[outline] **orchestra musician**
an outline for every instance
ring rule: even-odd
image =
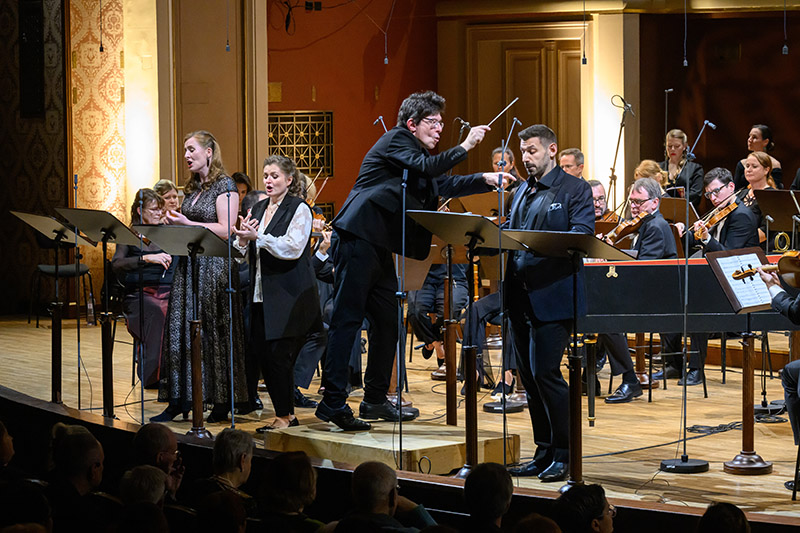
[[[748,155],[744,164],[744,174],[748,185],[738,193],[737,199],[743,203],[751,209],[758,219],[759,231],[759,242],[766,240],[766,223],[763,218],[761,209],[758,205],[754,192],[756,190],[775,190],[775,183],[771,176],[772,168],[772,160],[770,156],[764,152],[757,151]]]
[[[698,163],[688,160],[687,154],[688,148],[688,136],[681,129],[673,129],[667,133],[665,141],[667,159],[659,164],[660,168],[668,172],[667,192],[670,196],[687,197],[697,209],[701,200],[703,183],[703,169]],[[688,193],[680,194],[679,188],[688,189]]]
[[[579,148],[568,148],[561,151],[558,158],[559,166],[567,173],[575,177],[583,179],[582,172],[584,168],[584,155]]]
[[[617,214],[607,208],[607,198],[605,188],[601,182],[593,179],[586,182],[591,186],[593,198],[595,221],[610,222],[617,222],[619,218]]]
[[[164,179],[160,179],[153,187],[153,190],[163,198],[165,203],[164,210],[164,217],[168,211],[180,211],[180,201],[178,191],[176,187],[172,181]]]
[[[771,128],[763,124],[757,124],[752,126],[749,132],[747,140],[747,148],[750,153],[757,152],[763,152],[768,154],[773,150],[775,145]],[[734,182],[737,190],[744,188],[748,185],[745,174],[746,158],[742,158],[737,164],[734,173]],[[783,188],[782,183],[782,170],[780,161],[770,155],[773,182],[776,188]]]
[[[505,292],[509,318],[517,357],[517,371],[525,389],[537,448],[533,460],[511,469],[512,475],[535,476],[546,483],[566,479],[569,467],[569,435],[568,387],[561,373],[561,360],[569,339],[574,311],[580,316],[586,314],[587,308],[582,263],[578,272],[577,311],[573,307],[573,270],[570,258],[548,258],[521,251],[509,253]],[[546,125],[536,124],[519,132],[521,151],[529,179],[517,190],[506,226],[510,229],[526,229],[593,234],[594,216],[591,188],[585,181],[568,174],[555,163],[558,151],[556,134]]]
[[[785,404],[792,429],[795,447],[800,443],[800,360],[794,360],[785,365],[781,373],[781,378],[784,391]],[[758,268],[759,275],[766,285],[772,298],[772,308],[786,317],[795,324],[800,324],[800,296],[792,297],[782,288],[778,274],[774,272],[765,272],[760,268]],[[783,484],[789,490],[794,490],[795,483],[793,478]]]
[[[370,323],[368,362],[364,377],[365,391],[359,412],[363,418],[395,420],[415,417],[412,412],[398,412],[386,398],[398,336],[397,303],[396,297],[397,281],[392,254],[405,252],[408,257],[423,258],[429,254],[431,234],[406,217],[405,247],[402,233],[404,225],[403,198],[404,190],[407,209],[436,209],[439,195],[455,196],[487,192],[500,182],[515,180],[510,174],[482,173],[465,176],[444,176],[446,172],[465,159],[468,151],[481,142],[489,126],[474,126],[461,144],[435,155],[429,153],[439,142],[443,126],[444,98],[430,90],[413,94],[404,100],[398,113],[397,125],[383,135],[365,156],[357,180],[332,225],[335,231],[332,241],[335,276],[334,296],[327,355],[322,380],[325,391],[316,411],[317,418],[332,422],[345,431],[368,430],[371,424],[355,417],[346,402],[349,356],[366,316]],[[407,170],[407,187],[403,186],[403,172]]]
[[[758,220],[753,212],[741,203],[736,203],[732,210],[710,229],[704,220],[699,220],[693,225],[690,240],[690,249],[700,245],[704,253],[758,246]],[[733,178],[727,169],[716,167],[704,176],[704,194],[712,203],[718,214],[736,201]],[[691,335],[693,349],[689,359],[688,385],[702,384],[708,341],[708,333],[695,333]],[[677,355],[665,355],[667,365],[677,369],[681,363]],[[683,233],[683,224],[678,223],[679,232]]]

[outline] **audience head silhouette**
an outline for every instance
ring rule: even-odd
[[[735,505],[730,503],[720,502],[714,502],[709,506],[704,514],[699,521],[697,529],[697,533],[750,533],[750,526],[744,512]]]
[[[148,465],[140,465],[126,472],[123,476],[120,482],[120,497],[125,505],[144,503],[156,504],[158,505],[162,504],[165,493],[167,475],[160,469],[154,466]]]
[[[261,490],[261,498],[266,508],[279,513],[298,513],[303,511],[305,507],[312,503],[316,496],[316,472],[304,451],[282,453],[268,463],[264,480]]]
[[[353,473],[351,484],[352,495],[357,509],[362,512],[380,514],[394,515],[397,505],[397,479],[395,471],[383,463],[371,461],[363,463],[357,467]]]
[[[464,485],[464,498],[470,514],[473,519],[482,523],[492,523],[499,526],[502,518],[509,508],[513,491],[513,483],[510,475],[504,466],[496,463],[483,463],[476,466],[469,474]]]
[[[85,427],[81,426],[58,423],[53,428],[52,450],[55,475],[73,486],[80,495],[85,495],[98,486],[102,480],[104,456],[103,447],[97,440]]]
[[[171,473],[173,465],[177,460],[178,445],[175,435],[167,426],[157,423],[149,423],[142,426],[136,434],[133,441],[134,453],[136,464],[155,466],[167,474]]]
[[[613,518],[616,513],[615,508],[609,504],[605,496],[604,489],[598,484],[585,485],[577,484],[572,486],[558,497],[554,505],[554,514],[556,521],[564,533],[609,533],[613,531]]]

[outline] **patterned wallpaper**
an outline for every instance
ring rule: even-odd
[[[77,207],[107,211],[127,222],[127,201],[124,197],[126,178],[124,128],[124,74],[121,56],[123,48],[123,8],[121,0],[70,0],[70,33],[72,56],[73,137],[72,142],[74,172],[78,175]],[[101,246],[85,251],[85,260],[92,270],[98,294],[102,281],[102,259]],[[102,4],[102,35],[100,24],[100,8]],[[100,53],[101,35],[103,48]]]
[[[0,314],[27,312],[30,279],[37,263],[52,263],[52,253],[40,250],[35,241],[33,231],[11,214],[9,209],[45,215],[55,215],[54,207],[66,205],[67,198],[64,114],[63,14],[60,0],[43,0],[44,76],[45,113],[43,118],[20,118],[19,42],[19,0],[0,0],[0,73],[0,145],[2,149],[0,160],[0,180],[4,193],[0,195],[0,227],[5,228],[0,234],[0,247],[7,259],[0,262],[3,296],[0,300]]]

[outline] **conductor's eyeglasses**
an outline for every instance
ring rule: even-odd
[[[437,128],[443,129],[444,127],[444,122],[441,121],[434,118],[428,117],[422,119],[422,121],[427,122],[430,126],[434,128],[439,127]]]

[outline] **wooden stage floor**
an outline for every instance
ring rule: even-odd
[[[733,429],[703,436],[690,433],[689,457],[710,461],[710,471],[702,474],[684,475],[659,472],[660,460],[680,457],[682,445],[677,443],[681,436],[681,388],[672,380],[667,391],[655,389],[653,403],[646,402],[647,395],[628,404],[608,405],[598,398],[596,426],[590,428],[586,418],[586,400],[584,396],[583,450],[584,454],[584,478],[587,483],[601,483],[612,498],[705,508],[712,500],[733,502],[747,511],[797,517],[800,525],[800,502],[794,502],[782,483],[791,478],[796,452],[788,422],[755,424],[755,449],[762,457],[774,464],[773,474],[760,476],[736,476],[723,473],[723,462],[732,459],[741,449],[741,430]],[[50,399],[50,332],[47,321],[38,329],[21,319],[1,318],[0,323],[0,384],[41,399]],[[739,368],[729,369],[727,383],[723,385],[718,367],[708,367],[707,372],[709,398],[704,399],[701,386],[690,387],[688,395],[688,422],[690,426],[725,427],[741,420],[741,372]],[[430,381],[429,374],[434,368],[435,360],[424,360],[417,350],[409,365],[410,397],[421,412],[420,420],[444,424],[444,383]],[[120,323],[115,346],[115,414],[121,419],[140,423],[139,388],[131,388],[131,355],[130,336]],[[100,328],[81,326],[81,353],[86,369],[81,371],[81,408],[101,414]],[[63,402],[77,408],[77,341],[75,320],[66,322],[63,338]],[[522,461],[533,454],[533,446],[529,417],[526,411],[508,416],[508,431],[521,435],[521,456]],[[261,393],[266,409],[261,413],[237,417],[237,428],[252,431],[270,420],[272,413],[266,393]],[[502,418],[479,410],[479,428],[502,432]],[[145,391],[145,418],[158,414],[165,406],[156,402],[156,391]],[[556,492],[561,484],[543,484],[535,479],[521,478],[514,481],[520,486]],[[782,389],[776,372],[775,379],[767,379],[768,400],[783,399]],[[312,410],[298,409],[301,424],[317,423]],[[770,341],[774,350],[786,349],[785,337],[777,335]],[[607,389],[609,372],[607,365],[600,374],[603,393]],[[170,425],[178,432],[189,430],[189,422],[175,422]],[[351,396],[351,405],[355,411],[361,398],[360,390]],[[317,377],[308,394],[315,399],[319,381]],[[209,428],[214,434],[224,428],[226,424],[211,424]],[[760,380],[757,374],[755,397],[760,400]],[[479,405],[489,400],[487,392],[481,391]],[[728,341],[731,347],[739,341]]]

